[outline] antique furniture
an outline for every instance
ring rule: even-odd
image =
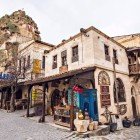
[[[55,124],[62,125],[60,126],[70,127],[70,107],[68,106],[64,107],[56,106],[54,108],[54,120]]]

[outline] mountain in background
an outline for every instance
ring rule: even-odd
[[[32,39],[37,40],[41,40],[40,33],[38,29],[37,25],[33,20],[32,18],[27,15],[26,15],[25,11],[19,10],[14,12],[10,15],[6,15],[0,18],[0,45],[4,43],[5,41],[9,39],[9,37],[15,34],[16,34]]]

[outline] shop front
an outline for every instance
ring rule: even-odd
[[[53,76],[47,77],[43,79],[36,81],[31,81],[27,83],[24,84],[26,85],[30,85],[30,87],[28,91],[28,102],[27,113],[27,117],[29,117],[29,109],[30,101],[31,87],[37,85],[42,85],[42,104],[43,114],[41,115],[44,121],[46,117],[44,116],[52,116],[55,124],[63,126],[68,127],[72,130],[74,130],[74,119],[76,118],[76,114],[80,112],[83,114],[83,119],[98,121],[98,112],[97,97],[97,93],[95,88],[94,77],[94,72],[95,68],[94,67],[90,67],[88,68],[71,71]],[[46,87],[44,86],[43,88],[43,85],[47,85]]]
[[[49,88],[52,92],[50,96],[50,108],[48,108],[50,115],[51,113],[54,117],[54,120],[55,124],[56,124],[68,127],[73,127],[73,122],[76,117],[76,112],[77,114],[80,110],[84,116],[90,120],[98,121],[98,114],[97,97],[97,93],[95,88],[94,83],[93,71],[90,72],[78,74],[74,76],[68,77],[60,80],[54,81],[53,81],[49,84],[50,86]]]

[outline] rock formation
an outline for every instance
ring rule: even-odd
[[[41,40],[40,35],[39,36],[40,32],[38,30],[37,24],[34,22],[32,18],[27,15],[26,15],[25,11],[19,10],[17,11],[16,11],[10,15],[6,15],[0,18],[0,45],[4,43],[10,36],[14,34],[18,34],[22,36],[36,40]]]

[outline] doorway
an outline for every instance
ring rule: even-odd
[[[137,116],[137,112],[135,99],[133,95],[131,98],[132,107],[133,117],[135,118]]]
[[[55,89],[52,94],[51,99],[51,104],[52,114],[54,114],[54,106],[57,106],[59,104],[60,100],[60,91],[57,89]]]

